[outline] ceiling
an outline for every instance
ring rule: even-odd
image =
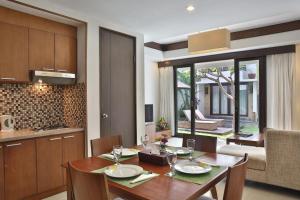
[[[78,0],[46,0],[50,2],[66,8],[86,14],[111,23],[123,26],[145,35],[145,42],[154,41],[161,43],[166,43],[184,40],[188,34],[218,28],[225,27],[235,31],[273,24],[300,19],[300,0],[205,0],[90,0],[86,1]],[[191,13],[186,12],[186,7],[191,4],[197,8]],[[39,1],[46,1],[44,0],[36,0]]]

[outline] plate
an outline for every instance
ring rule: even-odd
[[[179,155],[185,155],[189,154],[189,150],[185,148],[176,148],[176,150],[175,151],[170,149],[167,149],[167,152],[171,153],[176,152],[178,156]]]
[[[133,156],[138,154],[139,150],[135,149],[123,148],[122,151],[122,157],[124,157]],[[111,153],[113,156],[113,151]]]
[[[114,178],[128,178],[137,176],[143,173],[143,168],[139,166],[135,165],[125,164],[120,164],[118,165],[114,165],[107,168],[104,172],[107,176]]]
[[[212,170],[212,167],[208,165],[205,165],[194,162],[188,161],[182,161],[184,162],[180,162],[175,165],[175,169],[180,172],[188,174],[202,174],[207,173]]]
[[[122,151],[122,157],[132,156],[137,155],[139,151],[136,149],[123,148]]]

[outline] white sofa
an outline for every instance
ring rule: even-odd
[[[242,156],[247,152],[249,156],[248,168],[247,173],[247,179],[250,180],[269,184],[288,188],[296,190],[300,190],[300,131],[293,131],[273,130],[271,129],[266,131],[265,136],[265,147],[239,146],[241,145],[226,145],[218,149],[218,153],[230,155],[235,155]]]

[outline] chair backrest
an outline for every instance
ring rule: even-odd
[[[216,137],[203,136],[199,135],[193,135],[183,134],[183,145],[181,146],[186,147],[187,145],[187,139],[195,139],[195,150],[200,151],[214,153],[216,153],[217,139]]]
[[[105,174],[94,173],[88,172],[84,172],[77,169],[69,162],[68,164],[68,168],[70,175],[71,182],[72,188],[72,193],[75,200],[109,200],[110,196],[108,186],[107,179]]]
[[[191,110],[183,110],[183,111],[185,115],[189,122],[190,120],[191,122]]]
[[[200,110],[196,109],[195,112],[196,118],[200,120],[206,120],[205,116],[204,116]]]
[[[122,145],[122,139],[121,135],[115,135],[113,136],[107,136],[92,140],[91,141],[91,148],[92,156],[98,156],[102,154],[107,153],[113,150],[113,146],[116,145]]]
[[[246,153],[243,162],[232,167],[230,167],[228,173],[226,183],[223,200],[242,200],[242,196],[243,192],[245,179],[246,175],[247,165],[248,160],[248,156]]]

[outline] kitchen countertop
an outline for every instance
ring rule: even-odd
[[[30,129],[26,129],[13,131],[0,131],[0,143],[13,141],[27,139],[43,137],[48,136],[53,136],[63,134],[78,132],[84,131],[84,129],[82,128],[58,128],[58,129],[36,131],[34,131]]]

